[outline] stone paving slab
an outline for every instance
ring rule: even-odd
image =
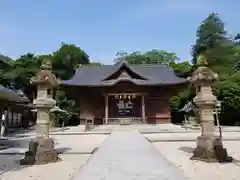
[[[157,151],[152,144],[147,141],[139,132],[135,131],[114,131],[106,140],[96,152],[85,166],[82,167],[82,168],[72,180],[187,180],[182,171],[175,166],[169,161],[164,158],[164,156]]]

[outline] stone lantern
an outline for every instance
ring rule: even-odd
[[[196,143],[197,141],[197,148],[193,151],[193,155],[190,159],[196,160],[200,160],[208,162],[214,162],[218,161],[221,162],[225,162],[232,161],[232,158],[227,155],[227,151],[223,148],[222,139],[214,133],[215,129],[214,120],[214,109],[217,102],[217,98],[213,95],[212,90],[212,84],[218,79],[218,75],[211,70],[211,69],[207,67],[208,63],[204,56],[200,55],[197,60],[197,69],[193,73],[192,77],[189,79],[190,83],[196,87],[196,96],[193,101],[197,104],[200,119],[199,119],[201,126],[202,131],[201,135],[197,138]]]
[[[52,64],[50,60],[43,60],[41,65],[41,69],[36,76],[31,78],[31,83],[37,85],[37,98],[33,102],[37,114],[36,131],[36,138],[30,141],[29,147],[29,151],[25,152],[25,159],[21,160],[21,164],[44,164],[57,161],[59,159],[57,154],[54,148],[54,140],[49,137],[50,111],[56,106],[56,102],[53,98],[53,90],[61,83],[52,72]]]

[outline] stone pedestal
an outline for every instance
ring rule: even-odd
[[[222,139],[221,141],[220,137],[214,136],[208,136],[210,137],[204,136],[199,136],[197,139],[197,146],[195,150],[193,152],[193,156],[190,158],[193,160],[199,160],[207,162],[230,162],[232,161],[232,157],[230,157],[227,155],[227,151],[224,147],[223,149]]]
[[[94,120],[92,119],[87,119],[85,122],[85,131],[89,131],[93,129],[94,127]]]
[[[54,148],[54,140],[50,138],[39,137],[32,140],[30,141],[29,146],[29,150],[25,153],[25,157],[20,162],[21,165],[30,165],[37,164],[37,165],[50,163],[55,162],[59,160],[58,155]]]

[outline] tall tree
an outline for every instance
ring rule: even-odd
[[[193,58],[192,62],[195,66],[196,60],[199,54],[205,54],[205,55],[208,59],[209,65],[222,76],[227,76],[232,72],[230,72],[232,68],[229,68],[235,63],[232,54],[233,41],[228,37],[227,32],[224,28],[224,24],[216,13],[212,13],[204,20],[200,26],[197,31],[197,38],[196,43],[192,48],[192,54]]]
[[[69,79],[74,73],[76,68],[81,64],[89,64],[90,60],[89,61],[89,56],[80,48],[73,44],[68,44],[62,43],[60,47],[57,51],[53,53],[53,58],[52,56],[53,62],[53,66],[56,74],[62,79]]]

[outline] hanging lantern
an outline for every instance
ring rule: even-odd
[[[119,99],[122,99],[122,96],[120,94]]]
[[[124,93],[123,98],[124,99],[126,99],[126,95]]]
[[[118,95],[115,95],[115,99],[118,99]]]
[[[129,101],[131,98],[130,94],[128,97]]]

